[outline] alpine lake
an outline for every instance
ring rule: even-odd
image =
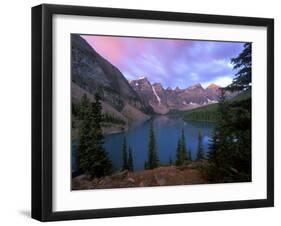
[[[154,130],[156,142],[157,152],[160,164],[169,164],[170,160],[175,161],[176,157],[176,153],[177,143],[183,129],[184,131],[187,150],[190,150],[192,155],[192,159],[195,159],[198,145],[198,134],[201,132],[204,151],[206,156],[208,151],[208,147],[215,124],[211,122],[185,121],[181,117],[163,116],[156,116],[148,120],[131,126],[127,131],[111,134],[105,136],[104,145],[105,150],[107,151],[113,165],[114,171],[120,170],[122,166],[122,156],[121,151],[124,138],[125,136],[127,143],[127,147],[131,147],[132,151],[134,170],[139,171],[144,170],[144,164],[147,158],[148,153],[149,131],[151,122],[152,123]],[[77,141],[73,141],[72,146],[72,172],[76,171],[76,165],[77,167],[76,159]]]

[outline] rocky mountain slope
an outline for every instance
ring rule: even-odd
[[[88,93],[94,96],[95,93],[99,93],[103,102],[104,110],[111,114],[118,115],[116,112],[119,112],[119,119],[124,117],[130,121],[137,120],[142,120],[148,118],[147,113],[151,112],[151,107],[144,102],[142,100],[136,92],[130,85],[126,79],[118,69],[101,56],[82,38],[78,35],[72,33],[71,38],[71,57],[71,61],[72,69],[71,67],[72,81],[72,93],[73,101],[78,101],[82,93]]]
[[[129,123],[134,121],[147,119],[149,115],[154,113],[165,114],[174,109],[179,110],[186,110],[195,108],[218,102],[219,86],[211,83],[205,90],[199,83],[184,89],[176,87],[175,89],[169,88],[165,88],[159,83],[151,84],[149,80],[145,77],[141,77],[136,80],[132,80],[128,82],[121,72],[113,65],[101,56],[82,38],[78,35],[72,33],[71,38],[71,53],[72,94],[73,101],[78,102],[84,92],[93,97],[95,93],[99,93],[102,99],[104,111],[112,115]],[[234,94],[226,93],[229,97]]]
[[[191,109],[218,102],[218,98],[220,91],[220,87],[214,84],[210,84],[205,90],[199,83],[189,87],[185,89],[180,89],[178,86],[174,89],[170,88],[164,89],[160,83],[151,84],[146,77],[140,77],[139,79],[130,81],[130,84],[132,87],[138,94],[142,100],[146,105],[150,105],[156,113],[164,114],[168,112],[173,109],[182,110],[186,110]],[[234,95],[228,92],[227,96],[232,97],[230,96]]]
[[[164,90],[160,83],[152,85],[151,84],[146,77],[141,77],[137,80],[133,80],[129,81],[132,87],[138,94],[142,100],[145,104],[151,106],[156,113],[160,113],[164,114],[168,112],[169,110],[167,107],[166,94],[164,94]]]

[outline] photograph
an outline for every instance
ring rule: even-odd
[[[114,36],[90,34],[70,34],[71,58],[71,190],[99,189],[204,184],[251,182],[251,92],[252,70],[252,43],[248,42],[141,37]]]
[[[121,217],[271,207],[274,205],[274,18],[237,15],[214,10],[210,15],[197,12],[151,10],[123,8],[70,5],[43,4],[32,7],[32,59],[31,77],[32,104],[31,203],[31,218],[41,221],[55,221]]]

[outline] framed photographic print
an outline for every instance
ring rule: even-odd
[[[46,221],[125,216],[262,207],[274,206],[274,23],[273,19],[121,9],[55,5],[43,5],[32,7],[32,217],[41,221]]]

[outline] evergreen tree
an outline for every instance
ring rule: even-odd
[[[128,153],[128,170],[132,172],[134,171],[133,158],[132,150],[130,146],[129,148]]]
[[[149,169],[148,161],[145,161],[144,164],[144,169],[147,169],[145,170]]]
[[[112,164],[103,146],[104,142],[104,137],[102,133],[101,125],[100,124],[102,120],[102,108],[100,100],[100,96],[97,94],[95,97],[95,101],[89,109],[84,107],[83,117],[84,117],[81,130],[80,131],[80,142],[78,147],[79,159],[79,166],[84,172],[89,173],[93,177],[101,177],[110,174],[112,171]],[[84,103],[88,101],[84,98],[83,99]]]
[[[127,170],[128,168],[128,161],[127,148],[127,144],[126,139],[124,136],[122,147],[122,152],[121,150],[122,154],[122,170]]]
[[[176,165],[183,165],[185,162],[185,160],[189,160],[190,155],[188,150],[188,153],[187,151],[185,142],[185,138],[184,129],[181,130],[181,135],[179,139],[178,140],[176,154]]]
[[[209,150],[207,154],[207,157],[209,161],[210,162],[217,166],[218,164],[218,156],[217,152],[219,148],[218,132],[216,128],[212,135],[212,137],[209,144]]]
[[[157,154],[157,150],[156,145],[155,135],[152,123],[150,125],[149,135],[148,150],[148,160],[145,164],[147,169],[154,169],[154,168],[158,167],[159,162]]]
[[[90,157],[91,164],[90,168],[90,172],[92,176],[101,177],[110,174],[112,171],[112,164],[108,156],[108,155],[103,146],[104,142],[104,137],[102,132],[101,123],[103,120],[101,100],[100,96],[97,93],[95,96],[95,101],[92,106],[93,116],[92,128],[91,133],[92,138],[90,144],[89,152],[92,153]]]
[[[203,159],[204,159],[204,153],[202,141],[202,136],[200,131],[199,131],[198,135],[198,139],[197,154],[196,159],[197,161]]]
[[[83,120],[87,117],[90,115],[88,115],[91,110],[91,106],[90,101],[87,95],[86,94],[82,94],[84,95],[81,98],[81,100],[77,111],[79,119],[82,120]]]
[[[187,153],[187,159],[188,161],[192,161],[192,155],[191,150],[188,150]]]
[[[250,43],[246,43],[243,50],[236,58],[232,58],[230,62],[234,65],[234,69],[238,71],[237,72],[234,79],[233,80],[232,84],[228,86],[228,90],[229,89],[233,91],[238,89],[238,91],[251,89],[252,60],[252,44]]]
[[[182,147],[181,145],[182,150],[181,151],[182,157],[185,161],[187,157],[187,152],[185,138],[184,130],[182,127],[181,136],[181,143]]]
[[[220,96],[217,114],[218,116],[217,124],[213,133],[210,145],[209,146],[208,159],[209,165],[207,172],[210,180],[217,182],[250,181],[251,177],[251,98],[245,100],[228,103],[225,98],[225,90],[223,89]],[[240,91],[251,90],[251,72],[252,62],[251,43],[246,43],[242,52],[237,57],[232,59],[231,61],[234,65],[234,69],[238,71],[231,85],[228,86],[227,89]]]
[[[218,120],[212,136],[211,141],[209,145],[208,159],[210,164],[209,170],[210,178],[211,180],[220,181],[224,181],[226,176],[228,175],[228,170],[231,165],[231,137],[230,118],[230,111],[229,104],[226,100],[225,94],[225,90],[221,88],[221,92],[219,98],[218,110],[217,111],[218,116]]]
[[[88,160],[88,155],[89,155],[88,151],[89,143],[92,138],[90,132],[91,131],[92,117],[91,106],[89,101],[86,95],[84,95],[81,99],[81,101],[80,108],[82,111],[79,111],[79,113],[83,111],[83,117],[83,119],[81,125],[79,129],[79,144],[77,148],[77,157],[78,169],[87,172],[90,167],[90,163]],[[82,110],[82,108],[83,106],[83,110]]]
[[[126,123],[125,121],[112,115],[108,113],[105,113],[103,118],[104,122],[108,122],[116,124],[125,125]]]
[[[179,138],[177,143],[176,156],[176,165],[181,166],[179,165],[183,165],[184,161],[184,159],[182,157],[182,143],[181,138]]]
[[[251,99],[232,103],[230,105],[222,96],[219,103],[218,112],[220,116],[214,131],[209,148],[208,158],[210,163],[209,170],[209,177],[216,182],[250,181],[251,175],[251,105]]]
[[[77,117],[78,115],[78,108],[77,104],[75,104],[72,98],[71,105],[71,112],[73,116]]]

